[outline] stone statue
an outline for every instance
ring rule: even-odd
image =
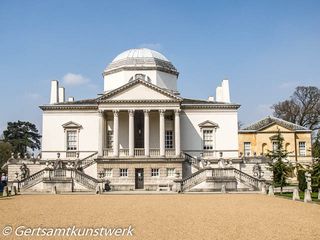
[[[221,191],[221,193],[226,193],[226,185],[224,184],[222,184]]]
[[[21,179],[25,179],[25,178],[29,177],[29,170],[26,164],[24,163],[23,163],[20,168],[20,170],[21,174],[20,172]]]
[[[293,198],[291,199],[296,200],[300,200],[299,192],[298,188],[294,188],[293,193]]]
[[[253,173],[254,177],[259,178],[259,179],[263,176],[263,172],[261,167],[257,162],[253,167]]]
[[[311,192],[312,192],[311,183],[311,174],[309,172],[305,172],[305,177],[307,185],[307,189]]]
[[[218,164],[219,168],[225,168],[225,162],[223,158],[220,158]]]
[[[270,196],[274,196],[274,189],[272,185],[271,186],[270,184],[269,189],[268,195]]]

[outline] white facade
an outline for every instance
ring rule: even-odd
[[[64,92],[57,81],[52,82],[50,105],[40,106],[43,110],[42,158],[46,160],[55,159],[58,152],[63,157],[75,157],[75,154],[68,154],[68,151],[77,152],[79,159],[98,151],[99,157],[127,157],[129,153],[135,152],[138,157],[144,156],[144,144],[148,136],[148,152],[152,152],[151,156],[161,156],[161,150],[177,157],[180,156],[180,151],[196,156],[203,156],[209,158],[234,158],[238,157],[237,112],[239,105],[230,103],[229,80],[223,80],[221,86],[217,87],[216,103],[211,96],[208,101],[182,98],[177,91],[177,84],[178,72],[170,62],[161,54],[155,51],[147,49],[131,49],[117,56],[104,72],[104,90],[105,94],[101,97],[94,99],[69,102],[60,102],[65,99]],[[149,136],[145,135],[139,140],[144,142],[139,147],[135,147],[134,141],[136,140],[134,121],[141,121],[140,126],[142,132],[148,131]],[[76,130],[76,148],[72,150],[67,149],[67,134],[68,130]],[[210,144],[210,148],[204,149],[203,129],[212,129]],[[134,115],[140,112],[140,117],[143,111],[147,111],[149,121],[147,130],[143,120],[134,118]],[[169,150],[164,145],[167,131],[172,131],[172,145]],[[214,126],[202,127],[198,125],[206,121],[212,122]],[[108,141],[111,140],[114,147],[114,141],[119,142],[115,153]],[[117,115],[117,132],[114,128],[115,124],[114,119],[115,111]],[[131,110],[133,115],[131,126],[129,122]],[[164,126],[160,126],[164,118]],[[138,148],[138,152],[130,148]],[[160,116],[164,111],[164,117]],[[175,149],[179,150],[175,155]],[[112,133],[112,137],[107,135]]]

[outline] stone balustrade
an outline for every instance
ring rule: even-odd
[[[124,149],[119,149],[119,157],[160,157],[160,150],[159,148],[155,149],[156,148],[150,148],[149,151],[149,156],[146,156],[145,153],[145,149],[143,148],[134,148],[134,155],[132,156],[130,156],[128,148],[122,148]],[[179,157],[181,156],[176,156],[176,150],[174,149],[166,149],[165,152],[165,157],[171,157],[169,158],[175,157]],[[113,150],[109,148],[108,149],[104,149],[103,153],[103,157],[112,158],[114,158]]]

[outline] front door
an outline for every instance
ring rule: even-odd
[[[143,189],[144,187],[144,169],[140,168],[139,169],[135,169],[135,189]]]

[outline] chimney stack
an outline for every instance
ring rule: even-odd
[[[229,81],[226,79],[222,81],[223,97],[224,102],[229,103],[230,103],[230,96],[229,85]]]
[[[74,102],[74,97],[68,97],[68,102]]]
[[[216,89],[216,101],[219,102],[230,103],[230,98],[229,81],[226,79],[222,81],[221,86],[218,86]]]
[[[66,102],[65,101],[65,88],[63,87],[59,87],[59,91],[58,94],[59,100],[58,98],[59,102],[60,103]]]
[[[58,94],[59,82],[56,80],[52,80],[51,83],[51,91],[50,100],[50,104],[54,104],[58,103]]]

